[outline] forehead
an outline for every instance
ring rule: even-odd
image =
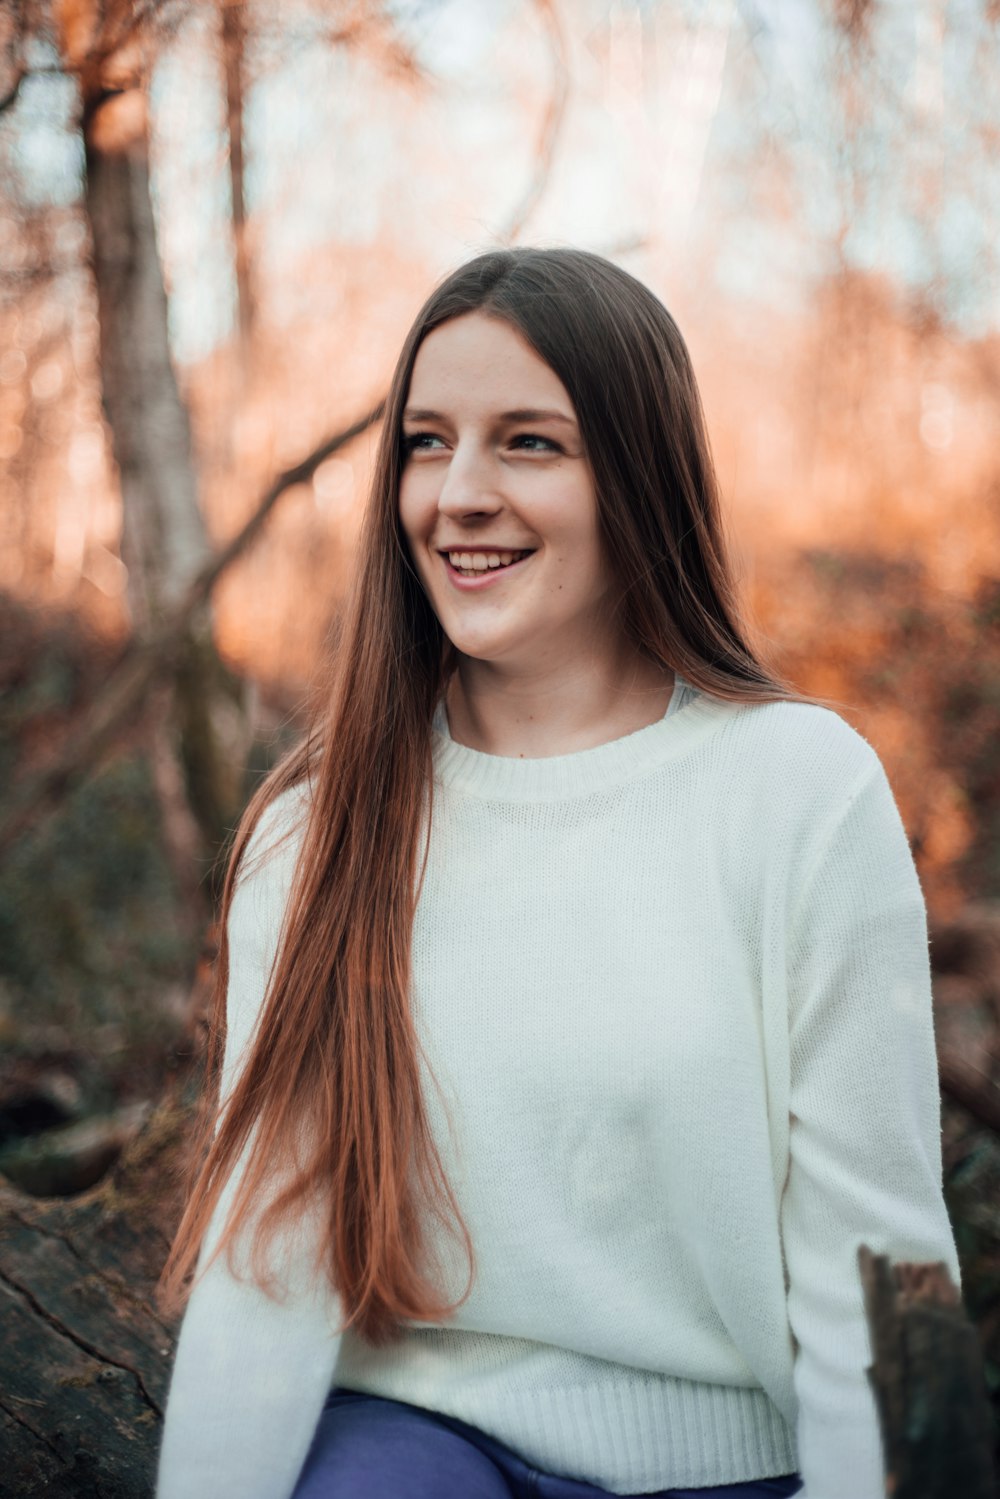
[[[442,410],[446,405],[522,407],[550,406],[573,416],[572,403],[559,377],[514,327],[505,321],[475,311],[450,320],[432,331],[419,346],[411,377],[407,405]]]

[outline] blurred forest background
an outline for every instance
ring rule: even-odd
[[[349,576],[383,392],[403,333],[434,280],[475,251],[512,242],[580,244],[616,259],[660,294],[685,332],[701,382],[738,560],[763,641],[800,687],[832,696],[883,757],[911,839],[931,917],[948,1195],[992,1391],[1000,1399],[1000,5],[996,0],[281,0],[8,0],[0,18],[0,1171],[24,1197],[65,1199],[100,1185],[196,1067],[211,963],[221,854],[256,778],[294,738]]]

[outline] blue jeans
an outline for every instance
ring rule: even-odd
[[[358,1392],[334,1389],[327,1399],[292,1499],[601,1499],[608,1492],[587,1483],[541,1472],[476,1428],[448,1416]],[[663,1490],[634,1499],[775,1499],[796,1494],[802,1486],[797,1474],[705,1488]]]

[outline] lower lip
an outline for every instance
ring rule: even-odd
[[[534,553],[530,553],[516,562],[511,563],[504,567],[485,570],[473,576],[466,576],[455,569],[447,555],[441,555],[447,574],[454,586],[464,591],[481,589],[495,583],[500,579],[514,573],[530,560]]]

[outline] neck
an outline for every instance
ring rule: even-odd
[[[674,685],[674,673],[653,663],[630,647],[612,658],[605,655],[576,659],[571,667],[556,671],[544,665],[514,672],[492,663],[460,655],[455,673],[449,681],[445,700],[451,737],[455,742],[488,754],[511,757],[540,758],[582,751],[627,735],[658,721],[666,712]]]

